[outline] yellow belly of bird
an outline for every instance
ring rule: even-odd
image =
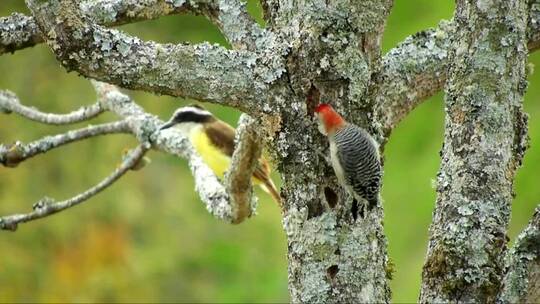
[[[231,160],[227,155],[223,154],[220,150],[210,143],[209,138],[202,132],[191,132],[190,140],[198,153],[202,158],[205,163],[212,169],[216,176],[222,179],[226,171],[229,167]],[[252,178],[252,183],[259,185],[260,183],[259,179]]]

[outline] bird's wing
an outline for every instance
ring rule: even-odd
[[[339,142],[338,156],[343,167],[346,183],[358,194],[370,202],[376,201],[380,186],[381,168],[377,150],[371,143],[367,142],[370,137],[360,137],[355,135],[356,130],[351,127],[340,132],[336,133],[336,137],[342,137],[335,142]]]
[[[209,139],[211,144],[223,152],[223,153],[231,158],[234,151],[234,145],[235,129],[223,121],[218,120],[210,124],[204,126],[207,135]]]
[[[270,171],[270,169],[268,163],[265,159],[261,157],[258,162],[258,163],[255,168],[253,175],[255,178],[261,181],[265,181],[265,180],[269,179]]]

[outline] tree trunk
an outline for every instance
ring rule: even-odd
[[[284,203],[283,226],[288,239],[288,274],[291,299],[293,303],[382,303],[390,301],[389,279],[390,275],[383,224],[382,200],[372,209],[366,210],[338,185],[334,172],[324,155],[328,153],[328,142],[317,130],[313,111],[319,102],[331,103],[347,120],[368,130],[380,144],[381,154],[393,128],[417,105],[446,85],[446,123],[442,162],[438,177],[437,201],[423,276],[420,302],[486,302],[535,299],[538,295],[538,249],[530,244],[537,244],[538,218],[532,221],[515,250],[507,252],[506,248],[513,180],[527,146],[527,117],[522,110],[522,99],[526,87],[525,70],[527,47],[532,51],[540,46],[539,6],[536,0],[459,0],[454,20],[410,37],[383,57],[380,48],[385,23],[392,6],[392,0],[314,0],[310,1],[262,0],[267,28],[262,30],[251,20],[242,4],[235,0],[147,1],[115,0],[115,6],[103,0],[89,0],[84,7],[71,0],[26,0],[34,18],[18,15],[0,20],[0,35],[7,28],[14,28],[11,34],[0,36],[0,54],[46,40],[63,66],[85,75],[125,87],[225,104],[242,110],[262,123],[284,183],[281,192]],[[157,133],[160,121],[126,101],[110,99],[107,107],[135,123],[130,130],[145,145],[188,158],[196,178],[197,189],[210,212],[218,217],[232,222],[229,212],[234,201],[204,164],[194,156],[185,140]],[[145,41],[102,27],[96,23],[109,25],[185,11],[203,14],[215,23],[233,46],[233,51],[214,45],[165,45]],[[258,135],[253,134],[246,151],[260,151],[256,145]],[[0,163],[4,163],[9,149],[0,146]],[[531,292],[518,292],[516,286],[528,288]],[[8,221],[0,218],[0,229]],[[249,195],[239,195],[247,202]]]
[[[338,1],[298,1],[290,2],[266,1],[266,14],[271,16],[270,28],[280,31],[291,46],[287,59],[287,81],[290,88],[282,98],[289,101],[289,106],[281,109],[281,129],[276,137],[275,145],[283,181],[282,193],[285,199],[284,227],[288,238],[289,286],[292,301],[296,303],[327,303],[388,302],[390,298],[387,274],[386,240],[382,224],[383,212],[381,204],[369,212],[354,203],[351,197],[339,187],[331,167],[321,153],[328,155],[328,142],[318,131],[314,119],[314,108],[320,102],[332,103],[349,120],[379,134],[369,118],[372,112],[372,105],[365,103],[372,74],[379,68],[380,42],[383,26],[391,6],[391,1],[377,1],[360,4],[342,0]],[[358,10],[345,11],[345,6]]]
[[[521,109],[525,89],[526,41],[525,36],[527,16],[526,2],[522,0],[506,1],[495,1],[485,6],[468,1],[458,1],[456,15],[458,30],[453,39],[449,75],[446,86],[446,125],[441,167],[438,175],[437,200],[430,236],[427,259],[423,271],[423,281],[420,301],[425,303],[442,302],[494,302],[499,292],[503,274],[503,264],[506,248],[513,182],[516,170],[520,166],[527,144],[527,117]]]

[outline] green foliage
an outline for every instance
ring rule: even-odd
[[[153,152],[149,156],[153,161],[142,170],[130,173],[110,189],[77,208],[34,223],[22,225],[16,233],[0,233],[2,256],[0,263],[0,302],[52,301],[57,302],[75,301],[110,302],[122,301],[243,302],[288,302],[286,244],[278,208],[265,193],[257,192],[261,200],[257,216],[238,226],[232,226],[213,219],[198,200],[185,161]],[[384,187],[385,227],[389,240],[389,250],[394,266],[388,268],[388,275],[392,274],[393,297],[395,302],[416,302],[418,295],[422,265],[426,254],[428,230],[435,199],[433,184],[439,164],[438,152],[442,144],[444,117],[442,98],[440,93],[419,107],[394,131],[386,148]],[[127,136],[115,135],[73,144],[22,163],[15,169],[0,168],[0,214],[30,210],[32,203],[46,195],[62,200],[92,185],[108,174],[119,162],[126,147],[132,147],[137,143]],[[44,44],[0,57],[0,88],[13,90],[24,103],[50,112],[66,112],[96,100],[88,81],[73,73],[66,73]],[[530,115],[531,146],[516,179],[516,197],[513,208],[510,235],[513,240],[529,219],[540,196],[537,174],[540,170],[540,105],[536,100],[540,94],[540,76],[531,75],[524,108]],[[407,36],[451,17],[453,5],[450,1],[409,0],[395,2],[383,43],[385,52]],[[124,26],[122,29],[146,39],[162,42],[197,42],[206,41],[227,45],[218,30],[201,16],[170,16],[154,21]],[[66,131],[70,127],[53,127],[30,122],[13,115],[1,114],[0,119],[0,142],[29,141],[45,135]],[[129,92],[145,109],[165,119],[177,108],[192,101],[138,92]],[[206,105],[212,112],[234,125],[240,113],[223,107]],[[0,15],[4,16],[14,11],[27,12],[20,0],[2,0]],[[248,6],[261,23],[259,4],[250,0]],[[91,123],[105,122],[114,117],[107,113]],[[532,54],[531,63],[540,62],[540,55]]]

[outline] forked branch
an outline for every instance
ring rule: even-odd
[[[248,14],[244,2],[237,0],[201,0],[179,1],[155,0],[86,0],[80,2],[79,7],[81,13],[97,24],[109,27],[142,21],[155,19],[164,16],[183,13],[204,14],[218,26],[230,43],[237,48],[244,49],[254,49],[256,45],[256,40],[262,38],[267,34]],[[43,42],[37,23],[33,17],[18,13],[14,13],[9,16],[0,18],[0,55],[33,46]]]
[[[119,122],[107,123],[69,131],[65,133],[51,136],[47,136],[43,138],[27,144],[24,144],[18,141],[11,145],[0,144],[0,163],[7,167],[15,167],[21,162],[36,155],[45,153],[51,150],[67,144],[86,139],[92,137],[110,134],[125,133],[130,133],[130,130],[126,121],[117,121]]]
[[[132,168],[137,165],[148,149],[143,145],[139,145],[125,157],[120,166],[110,175],[93,187],[85,191],[66,200],[57,202],[51,198],[45,197],[33,205],[33,211],[28,213],[11,215],[2,217],[0,217],[0,229],[5,230],[15,231],[19,224],[31,221],[49,216],[77,205],[85,201],[99,193],[110,186]]]
[[[447,78],[447,74],[450,61],[448,54],[455,31],[455,20],[447,21],[442,20],[437,28],[419,32],[409,37],[384,56],[381,70],[376,80],[372,84],[374,94],[370,97],[375,99],[377,119],[382,125],[383,130],[387,134],[418,105],[438,92],[442,89]],[[540,47],[540,0],[528,0],[528,9],[527,46],[529,52],[537,51]]]
[[[109,134],[122,133],[131,133],[127,121],[118,121],[116,122],[108,123],[91,126],[75,130],[71,130],[65,133],[45,137],[27,144],[18,141],[10,145],[0,144],[0,164],[9,167],[15,167],[21,162],[36,155],[44,153],[61,146],[92,137]],[[8,114],[14,112],[27,119],[47,124],[56,125],[69,124],[76,123],[92,119],[102,113],[105,109],[101,106],[99,102],[87,107],[83,107],[77,110],[67,114],[55,114],[42,112],[34,108],[26,106],[21,104],[18,98],[14,93],[7,91],[0,91],[0,112]]]
[[[0,144],[0,162],[6,166],[13,167],[28,158],[66,144],[94,136],[116,133],[129,133],[135,135],[142,144],[127,156],[118,169],[100,183],[90,189],[67,200],[58,202],[45,198],[36,203],[32,212],[0,217],[0,229],[15,230],[18,224],[45,217],[81,203],[108,187],[129,170],[138,164],[146,151],[150,147],[188,159],[191,170],[196,182],[196,188],[210,213],[229,222],[240,223],[255,212],[256,202],[252,194],[251,176],[261,152],[261,142],[253,126],[256,122],[246,116],[242,117],[237,134],[238,142],[231,166],[224,183],[225,187],[196,153],[186,138],[176,132],[159,132],[162,121],[146,112],[126,95],[120,92],[115,86],[93,81],[99,99],[98,106],[92,107],[93,111],[80,110],[66,115],[51,114],[40,112],[32,108],[21,105],[15,94],[3,92],[0,96],[0,108],[7,112],[16,112],[27,118],[46,123],[68,123],[88,119],[105,110],[114,112],[121,117],[121,121],[92,126],[53,136],[49,136],[28,144],[16,143],[9,146]],[[84,115],[89,112],[93,115]]]
[[[506,263],[506,274],[503,280],[503,287],[502,292],[499,298],[500,303],[540,303],[540,205],[538,205],[532,218],[528,225],[518,237],[515,244],[507,254]]]

